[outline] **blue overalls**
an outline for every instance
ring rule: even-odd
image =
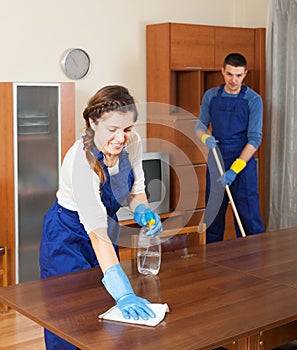
[[[63,207],[56,201],[46,215],[43,224],[43,229],[40,247],[40,268],[41,278],[45,278],[65,273],[87,269],[99,265],[89,237],[82,224],[80,223],[78,213],[67,209]],[[120,232],[120,228],[116,214],[121,205],[130,194],[134,181],[134,174],[126,150],[124,149],[119,155],[119,171],[117,174],[110,176],[107,168],[103,161],[103,154],[95,149],[93,152],[102,165],[106,175],[106,182],[101,184],[100,192],[102,201],[106,208],[108,215],[108,235],[113,243],[118,256],[119,256],[117,242]],[[47,350],[73,350],[78,348],[68,342],[45,329],[44,333]]]
[[[242,85],[240,92],[237,97],[230,97],[222,96],[224,85],[219,88],[217,95],[211,99],[209,112],[210,112],[212,128],[212,135],[219,141],[218,145],[223,159],[225,169],[228,170],[236,158],[240,156],[241,152],[248,142],[247,133],[249,118],[249,111],[248,100],[244,98],[247,87]],[[264,228],[260,213],[258,193],[256,160],[252,157],[243,171],[238,174],[235,180],[230,186],[230,190],[245,232],[248,235],[260,233],[264,232]],[[205,220],[207,227],[207,243],[223,240],[225,227],[225,216],[228,203],[228,197],[223,188],[224,193],[222,195],[222,185],[216,181],[220,175],[211,150],[208,157],[207,181],[206,186],[206,204],[211,196],[213,202],[217,199],[221,205],[216,216],[212,217],[211,208],[207,209],[205,215]],[[236,220],[234,220],[237,237],[242,237]]]

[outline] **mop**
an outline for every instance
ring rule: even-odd
[[[231,204],[233,211],[234,214],[241,233],[242,237],[246,237],[246,235],[243,227],[234,202],[232,196],[231,192],[228,185],[226,185],[225,188]],[[214,148],[212,149],[215,160],[219,170],[220,175],[222,176],[224,173],[221,163],[218,156],[216,148]]]

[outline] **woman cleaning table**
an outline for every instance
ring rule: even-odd
[[[142,149],[140,137],[133,129],[138,113],[134,99],[126,88],[118,85],[102,87],[89,101],[83,113],[85,124],[85,131],[83,137],[74,143],[67,153],[61,167],[59,187],[55,202],[46,215],[44,221],[40,249],[40,261],[41,279],[65,273],[86,269],[100,265],[104,275],[102,281],[106,289],[115,300],[124,317],[128,319],[132,317],[136,320],[140,317],[144,319],[155,316],[154,312],[150,309],[148,301],[135,295],[129,281],[120,264],[117,243],[120,232],[120,228],[116,214],[122,203],[127,200],[132,211],[136,222],[141,226],[146,226],[149,218],[153,218],[154,223],[147,235],[155,236],[163,230],[159,215],[150,210],[145,192],[144,177],[142,166]],[[47,349],[76,349],[76,347],[45,329],[45,340]]]

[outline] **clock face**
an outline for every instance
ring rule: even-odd
[[[84,50],[80,49],[70,49],[72,50],[68,50],[64,57],[62,61],[62,66],[65,73],[69,78],[74,79],[80,79],[86,76],[90,69],[90,59],[88,55]]]

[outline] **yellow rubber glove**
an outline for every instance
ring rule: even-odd
[[[212,149],[216,147],[216,145],[219,141],[214,138],[214,137],[207,134],[203,134],[201,138],[201,141],[206,145],[208,149]]]
[[[243,159],[237,158],[232,164],[230,168],[232,170],[237,174],[241,172],[246,166],[246,162]]]
[[[217,181],[219,182],[225,187],[226,185],[231,186],[231,185],[235,179],[238,173],[242,171],[245,167],[246,166],[246,162],[243,160],[239,158],[237,158],[232,164],[229,170],[226,171],[223,175],[219,177]]]

